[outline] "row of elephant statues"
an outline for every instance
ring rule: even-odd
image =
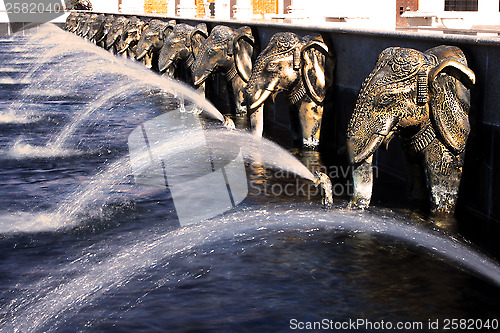
[[[333,80],[335,58],[332,48],[327,45],[321,35],[302,36],[289,32],[278,32],[272,36],[267,46],[257,56],[255,39],[251,27],[245,26],[235,29],[221,25],[215,26],[209,33],[204,22],[195,26],[156,19],[144,21],[139,18],[90,13],[71,13],[66,22],[66,30],[77,34],[112,52],[134,58],[165,75],[176,76],[181,65],[188,74],[184,79],[202,92],[206,79],[216,71],[224,75],[236,114],[247,114],[253,133],[261,137],[263,130],[264,104],[283,92],[287,94],[289,103],[295,110],[299,120],[303,145],[314,148],[318,145],[325,98]],[[470,101],[470,89],[475,82],[475,73],[468,67],[465,55],[459,47],[440,45],[423,52],[408,48],[392,47],[385,49],[378,57],[375,67],[362,84],[355,107],[347,127],[347,149],[353,168],[354,193],[349,204],[352,208],[368,208],[372,196],[373,178],[372,157],[379,147],[386,147],[395,135],[401,136],[411,172],[412,199],[420,201],[429,200],[433,212],[451,213],[455,209],[464,160],[465,148],[470,131],[469,117]]]
[[[83,37],[116,54],[122,54],[142,62],[147,66],[163,74],[179,78],[179,66],[184,68],[184,79],[203,93],[205,81],[215,72],[221,73],[225,78],[235,114],[249,114],[252,131],[262,137],[264,117],[263,113],[264,103],[274,97],[280,92],[288,92],[290,104],[298,109],[303,145],[310,148],[316,147],[319,141],[324,99],[328,88],[332,82],[334,56],[320,35],[303,37],[287,32],[275,34],[266,48],[256,57],[255,40],[250,27],[246,26],[236,29],[221,25],[214,27],[209,34],[206,24],[191,25],[155,19],[144,21],[134,16],[130,17],[90,13],[71,13],[66,20],[66,29]]]

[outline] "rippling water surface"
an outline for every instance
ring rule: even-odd
[[[248,163],[249,195],[242,204],[224,214],[196,224],[180,227],[170,193],[162,191],[147,191],[135,185],[128,161],[127,139],[133,129],[145,121],[180,106],[180,99],[197,104],[209,113],[210,107],[183,86],[156,77],[152,73],[123,59],[114,57],[98,48],[52,26],[45,26],[26,36],[2,37],[0,48],[0,331],[37,332],[132,332],[178,331],[269,332],[288,331],[292,318],[304,322],[326,319],[336,321],[363,318],[373,321],[416,321],[428,325],[428,320],[451,318],[500,319],[500,270],[495,262],[466,243],[422,225],[401,214],[374,208],[366,212],[347,211],[340,200],[333,211],[321,210],[319,194],[309,197],[299,190],[293,195],[268,192],[273,184],[309,187],[310,181],[290,174],[285,177]],[[280,163],[267,162],[265,150],[258,156],[259,144],[249,144],[254,151],[252,157],[277,169]],[[281,161],[286,160],[291,171],[306,174],[293,166],[293,157],[272,153]],[[247,140],[243,133],[227,137],[217,132],[218,140]],[[308,165],[319,163],[312,153]]]

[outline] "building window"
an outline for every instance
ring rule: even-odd
[[[445,0],[445,11],[478,11],[478,0]]]
[[[278,0],[252,0],[253,14],[260,14],[262,15],[267,13],[276,14],[278,13]]]

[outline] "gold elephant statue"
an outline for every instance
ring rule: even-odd
[[[455,208],[462,171],[465,147],[470,130],[468,115],[470,104],[470,88],[475,82],[475,75],[468,65],[464,54],[458,47],[441,45],[423,52],[412,49],[395,47],[388,48],[381,53],[373,70],[363,83],[347,131],[347,146],[353,168],[354,193],[350,203],[351,207],[365,208],[369,206],[372,193],[373,177],[372,161],[374,152],[381,146],[387,147],[390,140],[396,135],[402,136],[413,178],[412,191],[412,199],[422,201],[430,196],[430,208],[433,213],[452,213]]]

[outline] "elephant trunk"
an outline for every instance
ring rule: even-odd
[[[373,183],[373,169],[372,167],[373,155],[393,130],[396,119],[388,116],[384,117],[379,115],[375,115],[372,108],[364,109],[356,109],[349,125],[347,145],[350,160],[353,166],[353,181],[354,189],[349,206],[351,208],[363,209],[368,208],[371,200]]]
[[[360,163],[372,156],[384,141],[388,135],[392,132],[395,121],[394,117],[385,117],[385,118],[374,116],[366,118],[366,115],[372,114],[374,110],[367,112],[359,112],[355,111],[355,113],[351,120],[347,137],[347,146],[349,151],[351,163],[356,164]]]
[[[215,69],[218,63],[217,56],[210,56],[207,50],[213,49],[211,44],[207,44],[198,54],[192,66],[192,72],[194,84],[196,86],[198,86],[205,82]]]
[[[315,178],[314,180],[314,184],[316,187],[320,187],[322,191],[322,202],[323,208],[327,209],[331,209],[333,206],[333,195],[332,184],[330,178],[324,173],[317,170],[314,173]]]
[[[168,59],[168,60],[164,62],[160,60],[159,63],[159,71],[162,73],[167,71],[168,69],[170,73],[172,71],[170,70],[173,65],[174,61],[173,59]]]
[[[367,159],[363,160],[360,164],[354,165],[354,168],[352,172],[353,180],[353,193],[348,207],[352,209],[365,209],[369,207],[371,199],[372,194],[373,182],[373,169],[372,167],[373,155],[370,155]]]
[[[108,39],[109,40],[109,44],[107,41],[106,45],[106,48],[109,50],[116,42],[118,38],[118,36],[113,37]]]
[[[209,76],[211,75],[212,71],[209,69],[204,71],[201,74],[196,72],[194,74],[194,85],[197,86],[198,86],[204,83]]]
[[[118,52],[118,54],[122,54],[123,53],[129,48],[131,41],[128,37],[125,41],[123,46],[121,46],[121,48]]]

